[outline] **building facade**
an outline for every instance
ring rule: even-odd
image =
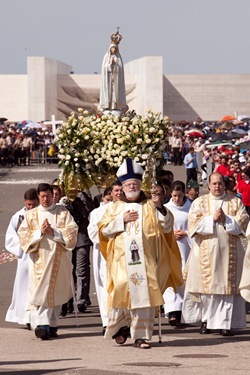
[[[160,112],[174,121],[188,120],[193,121],[199,117],[203,120],[218,120],[225,115],[236,113],[250,115],[250,74],[234,75],[167,75],[163,74],[163,58],[158,56],[150,56],[131,61],[124,65],[127,103],[130,109],[141,115],[145,115],[148,107],[155,112]],[[71,74],[72,67],[64,63],[43,57],[27,57],[27,75],[0,75],[0,117],[5,117],[12,121],[30,120],[39,122],[51,119],[52,114],[59,120],[63,120],[73,111],[80,107],[91,110],[97,110],[99,101],[101,76],[97,74],[87,75],[81,74]]]

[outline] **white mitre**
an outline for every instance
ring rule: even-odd
[[[133,160],[129,158],[125,159],[119,168],[116,174],[121,183],[129,179],[133,179],[142,180],[142,178],[144,171],[140,165],[136,162]]]

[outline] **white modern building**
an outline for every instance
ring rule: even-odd
[[[204,120],[218,120],[228,114],[250,114],[250,74],[218,75],[165,75],[163,71],[163,58],[159,56],[150,56],[131,61],[124,66],[125,72],[126,93],[127,103],[130,110],[135,110],[137,114],[146,115],[146,108],[150,108],[155,112],[160,112],[175,121],[185,120],[194,121],[199,117]],[[44,57],[27,57],[27,75],[0,75],[0,117],[5,117],[12,121],[20,121],[28,119],[34,121],[50,120],[53,114],[57,120],[62,120],[73,111],[80,107],[87,109],[98,109],[101,76],[97,74],[88,75],[80,74],[71,74],[72,67],[64,63]]]

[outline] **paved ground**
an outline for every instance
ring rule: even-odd
[[[124,346],[118,346],[111,341],[104,340],[101,334],[101,326],[95,293],[92,282],[91,294],[92,306],[83,314],[79,314],[77,323],[73,314],[60,319],[59,338],[48,341],[42,341],[35,338],[33,333],[17,325],[4,322],[5,313],[10,303],[16,265],[16,261],[0,265],[0,374],[40,375],[45,374],[85,374],[101,375],[132,374],[144,374],[150,372],[157,374],[185,375],[208,374],[245,374],[249,372],[250,325],[249,314],[247,328],[238,335],[230,338],[223,338],[216,332],[209,335],[200,335],[198,327],[190,327],[183,329],[175,329],[169,326],[166,320],[162,317],[162,344],[158,343],[157,328],[157,320],[155,326],[155,332],[151,350],[139,350],[132,347],[130,339]],[[23,192],[30,187],[36,187],[39,182],[46,181],[50,182],[59,174],[55,166],[46,167],[31,167],[24,169],[0,170],[0,250],[4,248],[4,235],[11,215],[23,205]],[[173,170],[177,179],[185,180],[185,172],[183,167],[177,167],[167,166]]]

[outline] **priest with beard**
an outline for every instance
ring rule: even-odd
[[[107,262],[107,288],[109,296],[108,306],[109,312],[108,324],[106,329],[105,338],[114,338],[117,344],[124,344],[130,334],[136,348],[147,349],[151,347],[148,342],[152,337],[156,307],[163,305],[164,301],[162,295],[167,286],[172,286],[176,290],[183,282],[181,272],[181,265],[179,259],[175,254],[177,246],[173,233],[173,215],[164,207],[160,196],[153,190],[152,197],[149,201],[141,190],[142,176],[144,172],[140,165],[128,157],[122,164],[117,172],[117,176],[122,183],[124,197],[119,201],[109,206],[99,224],[100,249]],[[136,262],[131,255],[131,245],[136,242],[138,250],[138,256]]]

